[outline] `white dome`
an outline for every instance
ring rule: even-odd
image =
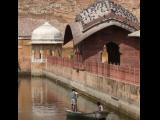
[[[60,31],[51,25],[47,22],[44,23],[44,24],[34,30],[33,29],[32,36],[32,41],[38,40],[39,41],[48,41],[46,40],[53,41],[62,41],[62,35]]]

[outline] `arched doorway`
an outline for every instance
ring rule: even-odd
[[[111,41],[112,42],[110,42],[106,44],[107,48],[108,56],[108,62],[109,64],[113,64],[120,65],[120,57],[121,53],[119,51],[119,46],[115,43]]]

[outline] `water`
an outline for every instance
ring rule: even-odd
[[[67,120],[65,111],[66,109],[70,109],[71,105],[70,104],[70,100],[69,95],[71,91],[71,89],[64,87],[63,87],[57,83],[53,82],[53,81],[46,78],[37,78],[33,77],[35,78],[19,78],[18,93],[18,120]],[[96,103],[89,99],[84,96],[80,95],[78,98],[78,109],[79,111],[88,112],[93,112],[93,111],[97,110],[97,108]],[[129,118],[128,118],[121,114],[115,112],[106,108],[103,108],[106,110],[112,112],[114,112],[114,114],[109,114],[108,119],[109,120],[133,120]]]

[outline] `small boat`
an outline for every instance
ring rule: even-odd
[[[89,113],[79,112],[74,112],[70,110],[66,110],[67,114],[67,118],[74,120],[106,120],[106,116],[108,115],[108,112],[104,111],[100,112],[93,112]]]

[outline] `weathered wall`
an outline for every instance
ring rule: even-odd
[[[140,23],[140,0],[112,0],[115,2],[121,5],[125,8],[132,12],[138,19]]]
[[[31,59],[31,45],[30,47],[29,42],[31,42],[31,40],[27,40],[22,39],[18,40],[18,59],[20,66],[22,72],[30,72],[31,70],[31,61],[30,63]]]
[[[110,78],[95,75],[84,71],[80,71],[78,72],[74,69],[60,66],[56,65],[47,64],[47,67],[45,71],[44,70],[45,75],[51,77],[51,78],[58,77],[59,77],[58,81],[59,80],[84,92],[105,102],[107,104],[115,108],[121,112],[125,112],[124,113],[132,116],[133,117],[138,117],[140,113],[139,114],[140,100],[140,87],[138,86],[133,85],[110,79]],[[118,99],[119,100],[115,100],[111,97],[114,97]]]
[[[82,46],[81,47],[82,52],[82,56],[85,62],[86,61],[90,61],[101,62],[101,53],[103,49],[103,46],[111,41],[115,42],[120,48],[119,50],[121,54],[120,57],[120,65],[124,65],[133,66],[139,68],[140,66],[140,42],[139,38],[133,38],[127,37],[129,32],[128,32],[125,30],[118,27],[112,26],[107,28],[106,28],[92,35],[86,39],[81,42]]]
[[[44,16],[46,15],[59,18],[58,17],[62,16],[62,19],[66,18],[70,19],[69,18],[73,19],[75,15],[81,11],[81,10],[85,8],[90,4],[91,4],[97,0],[46,0],[48,1],[40,0],[18,0],[18,6],[19,14],[21,15],[25,14],[35,16]],[[139,19],[140,1],[141,0],[111,0],[119,4],[133,12]]]
[[[57,25],[60,24],[69,23],[74,21],[77,14],[79,14],[81,10],[86,8],[91,4],[93,3],[97,0],[44,0],[18,0],[18,8],[19,18],[27,18],[25,19],[31,18],[32,20],[30,21],[36,21],[38,22],[42,20],[43,18],[44,22],[46,20],[50,21],[54,19],[55,20],[59,22],[55,24],[54,24],[59,30],[64,31],[63,25]],[[139,20],[140,22],[140,0],[112,0],[115,2],[121,5],[125,8],[132,12]],[[34,25],[33,23],[31,26]]]

